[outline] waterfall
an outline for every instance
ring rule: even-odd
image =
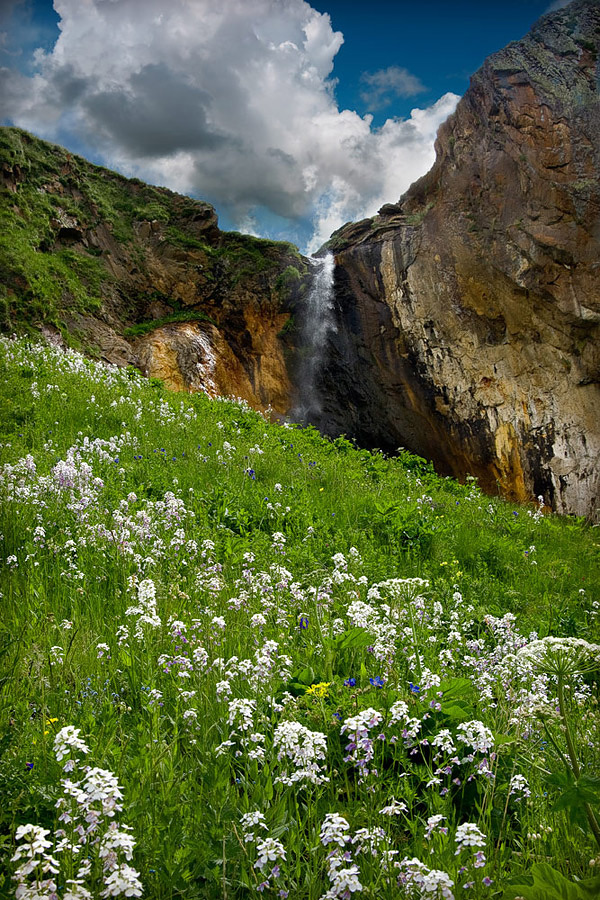
[[[297,402],[292,414],[293,419],[306,424],[316,421],[322,412],[318,381],[323,365],[328,336],[335,328],[333,308],[335,259],[331,253],[327,253],[323,258],[309,260],[314,270],[311,286],[303,306],[303,318],[300,329],[300,360],[297,373]]]

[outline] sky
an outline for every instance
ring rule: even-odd
[[[541,14],[567,4],[561,0],[487,0],[483,3],[459,0],[161,0],[0,0],[0,123],[19,126],[112,169],[213,203],[222,227],[290,241],[313,253],[341,224],[373,215],[383,203],[393,202],[433,164],[435,133],[468,87],[470,77],[489,54],[524,35]]]

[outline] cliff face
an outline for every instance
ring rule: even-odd
[[[308,263],[292,245],[219,230],[212,206],[117,175],[19,130],[2,127],[0,139],[0,325],[6,332],[23,327],[42,328],[46,333],[116,364],[138,366],[147,376],[158,377],[174,390],[205,390],[212,395],[231,395],[243,398],[257,408],[283,414],[294,404],[289,370],[294,361],[293,313],[309,282]]]
[[[401,445],[434,460],[444,472],[477,475],[484,486],[522,501],[540,495],[558,511],[595,516],[600,505],[600,99],[600,6],[589,0],[580,1],[542,18],[528,36],[490,57],[472,79],[469,90],[439,132],[435,167],[394,205],[385,206],[374,219],[343,227],[327,244],[336,254],[337,331],[323,385],[326,401],[322,425],[390,449]]]

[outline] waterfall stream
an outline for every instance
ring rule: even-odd
[[[307,424],[313,422],[321,413],[321,403],[319,391],[319,376],[322,370],[328,336],[330,332],[335,330],[333,307],[334,287],[334,256],[329,252],[322,258],[309,260],[314,269],[312,284],[305,300],[301,327],[300,360],[297,377],[297,403],[291,415],[294,420]]]

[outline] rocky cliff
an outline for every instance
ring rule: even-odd
[[[392,449],[400,445],[433,459],[441,470],[463,477],[468,473],[478,476],[484,486],[521,501],[540,495],[558,511],[597,516],[600,503],[600,81],[600,5],[592,0],[580,0],[539,20],[528,36],[490,57],[473,77],[468,91],[438,134],[436,165],[395,204],[385,206],[375,218],[343,227],[327,244],[336,254],[337,329],[323,380],[323,428],[354,434],[360,441]]]
[[[0,128],[0,325],[6,332],[31,327],[113,363],[136,366],[175,390],[205,390],[212,395],[231,395],[243,398],[257,408],[283,414],[294,404],[291,376],[294,360],[293,323],[295,310],[310,282],[308,263],[293,245],[219,231],[215,211],[210,205],[118,175],[17,129]]]

